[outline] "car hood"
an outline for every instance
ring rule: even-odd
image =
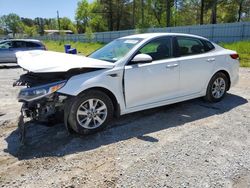
[[[71,69],[78,68],[113,68],[114,64],[109,62],[95,59],[86,57],[84,56],[62,53],[50,51],[34,50],[35,51],[18,52],[16,53],[17,61],[18,65],[28,71],[37,73],[50,72],[65,72]]]

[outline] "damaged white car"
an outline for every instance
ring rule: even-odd
[[[56,120],[63,120],[68,130],[72,130],[81,134],[87,134],[95,132],[105,127],[112,117],[169,104],[187,100],[199,97],[204,97],[211,102],[217,102],[221,100],[227,92],[238,80],[239,58],[237,53],[223,48],[202,37],[185,34],[163,33],[148,33],[129,36],[117,39],[98,50],[93,53],[88,57],[45,51],[41,51],[23,52],[17,53],[18,64],[28,72],[22,76],[13,84],[16,86],[26,86],[27,88],[21,90],[18,97],[19,101],[23,102],[22,113],[25,116],[44,123],[55,123]]]

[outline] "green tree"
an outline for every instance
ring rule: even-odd
[[[79,1],[77,5],[76,16],[75,16],[77,23],[78,31],[82,32],[86,32],[85,31],[88,26],[90,18],[91,8],[90,10],[90,5],[87,0],[81,0],[83,1]]]
[[[4,24],[1,16],[0,18],[0,35],[6,34],[6,32],[5,34],[6,30],[4,26]]]
[[[169,27],[171,26],[171,8],[173,5],[173,0],[166,0],[166,26]]]
[[[88,40],[88,42],[90,42],[94,39],[94,35],[90,27],[87,27],[85,33],[85,35]]]
[[[220,23],[225,23],[236,22],[237,20],[237,5],[233,2],[230,0],[226,0],[228,1],[224,1],[219,4],[217,8],[218,9],[217,14],[217,22]]]
[[[44,21],[44,29],[48,30],[52,30],[59,29],[58,26],[57,19],[53,18],[49,18],[47,19],[43,19]]]
[[[163,2],[158,0],[153,0],[150,2],[148,3],[151,3],[151,6],[153,14],[154,15],[157,22],[158,27],[159,26],[162,26],[162,16],[164,11],[164,7],[165,7]]]
[[[204,10],[205,4],[205,0],[201,0],[201,1],[200,5],[201,3],[200,10],[200,25],[203,25],[204,21]]]
[[[1,22],[4,28],[13,33],[13,37],[15,37],[16,33],[18,33],[21,29],[21,20],[19,16],[17,14],[11,13],[12,14],[4,15],[1,17]]]
[[[29,18],[21,18],[22,23],[25,24],[25,25],[30,27],[34,25],[34,20],[33,20]]]
[[[102,10],[103,8],[101,4],[96,1],[95,1],[91,4],[90,11],[91,9],[90,17],[89,26],[90,26],[92,31],[94,32],[107,31],[108,28],[106,18],[105,20],[102,12]]]
[[[5,33],[4,29],[0,27],[0,35],[4,35]]]
[[[109,26],[108,27],[108,30],[112,31],[114,30],[129,29],[134,27],[133,22],[132,14],[133,14],[132,10],[133,2],[129,0],[96,0],[96,3],[100,4],[99,9],[94,11],[95,12],[103,17],[103,21],[105,21],[105,25]]]
[[[177,25],[192,25],[199,24],[200,22],[200,11],[201,13],[200,6],[200,1],[198,0],[186,0],[179,4],[178,13],[176,17],[177,17],[178,21]]]
[[[37,31],[37,27],[35,26],[30,26],[30,27],[25,25],[24,28],[24,33],[30,37],[32,37],[38,34]]]
[[[232,0],[234,4],[235,3],[237,7],[237,22],[240,22],[244,16],[247,17],[247,16],[250,17],[250,0]]]
[[[76,27],[72,21],[68,18],[66,17],[62,17],[64,18],[60,18],[60,23],[62,31],[63,30],[70,30],[74,33],[77,33],[77,31]]]
[[[38,33],[42,36],[43,36],[45,32],[44,33],[45,27],[45,23],[46,19],[40,18],[38,17],[34,19],[35,23],[36,24],[38,29]]]

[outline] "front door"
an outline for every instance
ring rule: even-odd
[[[179,64],[176,59],[172,55],[172,43],[170,37],[162,37],[160,38],[154,39],[139,50],[137,54],[140,53],[147,54],[151,56],[153,60],[151,63],[129,64],[125,66],[124,80],[125,90],[125,95],[126,107],[130,108],[150,104],[163,101],[169,99],[174,98],[178,95],[179,83]]]
[[[3,41],[5,42],[1,42],[0,45],[0,62],[14,62],[16,61],[15,52],[13,48],[13,45],[11,41]]]

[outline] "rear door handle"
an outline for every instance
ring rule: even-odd
[[[165,67],[167,68],[173,68],[179,66],[179,64],[170,64]]]
[[[207,62],[211,62],[215,61],[215,58],[211,58],[207,59]]]

